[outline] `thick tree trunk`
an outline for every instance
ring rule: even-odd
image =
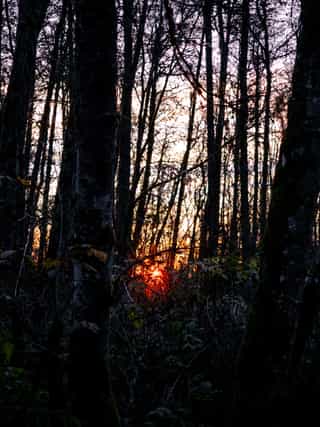
[[[78,0],[76,4],[76,67],[74,71],[76,88],[74,93],[75,99],[76,131],[73,135],[75,142],[75,166],[73,173],[75,200],[75,218],[74,218],[71,255],[73,259],[73,280],[75,289],[72,303],[74,326],[71,336],[70,361],[70,383],[73,397],[72,408],[74,415],[80,419],[84,427],[99,425],[108,426],[119,426],[119,420],[113,402],[105,357],[107,345],[108,323],[108,313],[111,296],[111,277],[113,242],[113,227],[112,220],[113,198],[114,152],[116,122],[117,46],[117,22],[115,1],[101,2],[101,0]]]
[[[292,96],[289,103],[287,135],[281,149],[280,156],[273,185],[271,202],[265,236],[263,242],[263,249],[261,273],[261,282],[240,353],[238,368],[241,401],[238,407],[249,412],[248,403],[253,396],[260,396],[259,404],[263,406],[263,398],[272,383],[275,373],[274,368],[291,359],[289,355],[292,342],[292,335],[299,311],[310,247],[312,226],[316,204],[320,188],[320,153],[319,148],[320,130],[320,47],[318,42],[320,35],[320,29],[314,8],[310,1],[302,0],[301,29],[297,50],[297,56],[293,78]]]
[[[3,25],[3,0],[0,0],[0,52],[2,52],[2,43]],[[0,55],[0,108],[1,110],[2,102],[2,55]]]
[[[20,0],[19,5],[19,16],[17,29],[15,53],[6,97],[1,112],[0,135],[0,195],[2,201],[0,205],[0,248],[12,249],[23,244],[24,230],[23,218],[24,214],[24,190],[17,178],[24,178],[24,174],[28,167],[24,162],[23,156],[27,121],[30,101],[33,94],[37,40],[44,20],[49,0]]]

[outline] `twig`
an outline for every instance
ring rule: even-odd
[[[18,297],[20,289],[20,284],[23,271],[25,263],[25,259],[29,248],[31,237],[31,233],[33,229],[33,227],[30,227],[29,232],[28,230],[27,240],[25,244],[22,258],[20,263],[18,275],[16,281],[14,295],[14,297]]]
[[[186,366],[182,368],[182,371],[178,376],[169,390],[167,394],[166,402],[167,401],[169,401],[172,397],[174,391],[178,384],[190,369],[192,366],[197,360],[208,348],[210,344],[208,343],[202,347],[199,351],[189,362]]]

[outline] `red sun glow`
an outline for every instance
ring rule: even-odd
[[[149,299],[153,299],[161,296],[165,296],[169,289],[169,275],[163,265],[155,263],[149,261],[137,266],[134,270],[133,277],[142,281],[145,287],[145,294]]]
[[[162,275],[162,271],[159,269],[155,269],[156,270],[152,271],[151,275],[153,279],[154,278],[161,277]]]

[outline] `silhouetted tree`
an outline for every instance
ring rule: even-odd
[[[301,339],[301,334],[294,333],[301,305],[307,312],[304,301],[311,301],[310,297],[303,299],[303,294],[310,291],[304,281],[310,254],[313,221],[320,188],[320,154],[319,150],[320,126],[320,49],[318,41],[320,34],[320,30],[312,2],[307,0],[301,0],[301,26],[297,49],[296,61],[294,70],[292,92],[288,112],[288,125],[285,140],[282,146],[273,185],[271,202],[265,236],[263,242],[263,252],[261,260],[261,281],[239,357],[238,370],[238,378],[240,385],[240,403],[237,409],[244,411],[248,416],[249,404],[254,398],[258,410],[263,408],[270,384],[274,383],[277,368],[286,369],[293,359],[297,365],[302,353],[300,344],[300,353],[293,356],[292,352],[296,350],[295,338]]]
[[[124,48],[124,65],[121,106],[121,113],[119,127],[119,137],[118,139],[119,149],[118,196],[117,207],[117,231],[118,249],[121,256],[127,255],[130,246],[131,224],[129,212],[130,193],[131,155],[131,134],[132,96],[138,64],[142,48],[148,5],[148,0],[143,0],[138,26],[134,44],[133,35],[133,31],[134,5],[132,0],[123,0],[123,7]]]
[[[76,47],[74,76],[75,80],[74,101],[75,127],[72,136],[74,140],[75,158],[73,173],[75,200],[75,215],[72,227],[71,254],[73,261],[73,282],[75,287],[72,304],[74,324],[70,339],[70,384],[73,394],[72,411],[81,421],[83,426],[103,425],[114,426],[120,424],[112,397],[105,358],[107,342],[108,317],[111,295],[111,275],[113,251],[113,223],[112,219],[113,199],[114,153],[116,121],[117,45],[117,21],[115,1],[102,2],[98,0],[82,0],[75,2],[76,22],[75,39]]]
[[[0,191],[2,202],[0,206],[0,249],[11,249],[22,245],[24,238],[24,189],[18,178],[24,178],[28,171],[29,165],[24,162],[25,139],[29,107],[33,95],[35,75],[35,66],[37,43],[39,33],[43,24],[49,0],[20,0],[19,5],[19,15],[17,28],[15,49],[12,68],[6,96],[1,110],[0,133]]]
[[[240,208],[241,242],[242,255],[245,260],[250,254],[250,225],[248,187],[248,135],[247,131],[248,123],[248,97],[247,78],[248,56],[248,44],[250,20],[250,0],[243,0],[241,8],[241,33],[240,42],[239,65],[238,75],[239,83],[239,105],[237,114],[236,133],[237,144],[238,144],[240,151],[240,182],[241,204]]]

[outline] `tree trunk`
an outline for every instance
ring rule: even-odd
[[[152,85],[151,90],[149,110],[149,125],[148,134],[146,140],[147,153],[146,154],[146,162],[142,185],[135,217],[135,226],[133,238],[133,247],[135,251],[138,246],[144,221],[144,219],[147,207],[147,196],[151,172],[151,166],[155,137],[155,126],[157,114],[166,89],[170,72],[168,74],[165,79],[161,92],[158,95],[157,86],[159,75],[159,64],[162,52],[161,39],[163,28],[162,20],[161,20],[157,29],[154,42],[153,62],[152,66],[153,70]],[[172,69],[172,62],[169,68]]]
[[[248,114],[248,101],[247,78],[248,35],[249,35],[250,18],[249,11],[250,4],[250,0],[243,0],[241,11],[242,15],[239,64],[239,73],[238,77],[239,81],[240,97],[239,108],[237,116],[236,133],[236,137],[239,141],[240,155],[240,182],[241,204],[240,210],[241,238],[241,244],[242,256],[244,260],[248,258],[250,254],[250,219],[249,212],[248,189],[248,159],[247,136]]]
[[[52,101],[54,89],[57,82],[61,58],[61,39],[65,23],[67,8],[66,1],[64,1],[59,22],[56,29],[50,67],[47,92],[43,112],[41,119],[38,139],[31,177],[31,183],[27,205],[27,211],[31,219],[27,221],[29,227],[34,228],[32,220],[36,215],[40,192],[44,179],[44,168],[46,160],[46,156],[48,141],[48,134],[50,126],[50,116],[52,108]]]
[[[3,0],[0,0],[0,53],[2,52],[2,43],[3,25]],[[0,54],[0,110],[2,106],[2,55]]]
[[[0,248],[13,249],[23,244],[24,230],[23,218],[24,214],[24,188],[16,178],[23,178],[22,174],[27,170],[28,165],[25,165],[23,155],[29,106],[33,94],[37,40],[44,20],[49,0],[20,0],[19,5],[19,16],[16,37],[16,44],[12,68],[6,97],[1,112],[0,135],[0,194],[3,201],[0,205]]]
[[[122,90],[121,109],[121,113],[118,136],[119,134],[118,143],[119,160],[118,183],[117,218],[117,235],[119,256],[123,257],[127,254],[129,232],[127,215],[129,204],[130,168],[131,166],[131,122],[132,100],[132,95],[134,80],[134,72],[132,69],[132,33],[133,3],[131,0],[124,0],[123,5],[124,50],[124,72]]]
[[[112,222],[115,132],[116,127],[117,41],[117,22],[115,1],[102,2],[98,0],[78,0],[76,4],[76,30],[75,37],[76,47],[74,104],[75,108],[76,128],[74,134],[76,159],[73,176],[75,199],[75,213],[71,254],[73,261],[73,281],[75,289],[72,303],[74,326],[70,342],[70,384],[73,398],[72,409],[75,416],[79,418],[84,427],[99,425],[106,426],[119,426],[119,421],[112,397],[106,359],[108,324],[108,314],[111,297],[111,276],[113,244],[113,226]]]
[[[60,86],[58,83],[55,92],[54,106],[53,109],[51,125],[49,138],[48,151],[45,182],[44,185],[43,198],[41,214],[42,216],[40,226],[40,238],[38,258],[38,264],[42,265],[44,259],[45,259],[47,251],[48,232],[49,216],[49,196],[51,180],[51,176],[53,160],[54,146],[54,142],[56,131],[57,109]]]
[[[233,180],[232,209],[232,213],[230,227],[230,233],[229,252],[237,252],[239,248],[239,186],[240,164],[240,155],[239,138],[235,135],[233,146]],[[239,108],[237,104],[237,110]]]
[[[144,66],[141,73],[142,77],[141,83],[142,89],[142,95],[139,112],[138,119],[138,127],[136,144],[135,149],[135,156],[132,176],[132,180],[129,197],[128,225],[130,232],[130,236],[133,227],[133,223],[134,211],[136,204],[136,199],[137,191],[139,183],[142,173],[142,162],[144,153],[147,145],[143,143],[146,127],[148,112],[150,108],[150,102],[152,85],[153,77],[153,71],[151,67],[147,82],[146,88],[143,84],[144,76]]]
[[[147,10],[147,0],[144,0],[136,42],[133,50],[132,30],[133,14],[133,4],[132,0],[124,0],[123,5],[124,46],[124,66],[123,89],[121,104],[121,115],[119,129],[119,137],[118,141],[119,147],[118,197],[117,206],[117,235],[119,255],[124,258],[128,253],[130,245],[131,224],[128,215],[130,199],[130,190],[131,154],[131,123],[132,95],[138,63],[141,51]]]
[[[180,168],[179,175],[181,176],[180,185],[178,196],[177,206],[176,213],[174,221],[173,229],[172,246],[172,250],[169,263],[171,268],[175,267],[174,266],[175,258],[177,247],[182,208],[182,204],[184,199],[185,189],[185,184],[186,172],[188,168],[189,157],[192,146],[193,136],[193,132],[197,99],[197,90],[195,87],[191,93],[190,99],[189,120],[188,126],[187,141],[186,148]],[[202,56],[203,36],[200,48],[199,57],[196,73],[196,80],[198,81],[200,72]]]
[[[205,228],[207,232],[205,248],[203,248],[206,257],[212,256],[216,253],[217,237],[218,235],[217,224],[215,220],[217,217],[214,204],[217,188],[215,187],[216,163],[216,142],[214,138],[214,110],[213,87],[213,75],[212,52],[212,14],[213,4],[212,0],[205,0],[203,9],[204,29],[206,42],[205,46],[206,70],[207,112],[206,118],[207,136],[208,173],[208,191],[205,216]],[[218,188],[218,198],[220,193]]]
[[[263,54],[266,76],[266,88],[264,104],[265,104],[264,130],[263,141],[263,156],[262,179],[260,202],[260,226],[262,237],[265,229],[267,209],[267,198],[269,171],[270,127],[270,117],[271,119],[270,109],[272,82],[272,76],[270,60],[269,35],[267,17],[267,9],[266,0],[261,1],[262,12],[259,16],[264,34],[264,39]]]
[[[297,49],[297,55],[293,78],[292,94],[289,104],[287,133],[281,149],[272,190],[271,202],[263,245],[261,280],[257,297],[250,317],[247,331],[241,350],[238,365],[238,379],[240,386],[240,402],[238,409],[242,406],[242,411],[249,413],[248,403],[253,396],[260,397],[257,402],[263,407],[266,393],[275,377],[275,367],[279,368],[284,360],[290,360],[289,354],[292,344],[292,334],[302,298],[303,288],[310,248],[312,227],[317,199],[320,189],[320,154],[319,149],[320,127],[320,47],[318,42],[320,35],[320,29],[314,8],[310,1],[302,0],[301,29]]]
[[[255,45],[255,49],[253,61],[255,70],[255,90],[254,113],[254,126],[255,130],[254,141],[254,179],[252,217],[252,251],[256,248],[257,244],[259,224],[258,217],[259,184],[259,156],[260,134],[260,111],[261,89],[261,75],[260,64],[259,47]]]
[[[75,96],[74,91],[75,89],[73,67],[74,61],[74,36],[73,32],[74,22],[74,15],[72,7],[68,7],[67,17],[68,27],[64,48],[66,55],[66,64],[70,64],[62,93],[63,135],[63,144],[61,164],[53,212],[53,218],[47,255],[50,258],[55,259],[58,255],[62,256],[65,255],[67,245],[70,241],[72,233],[73,214],[70,213],[74,211],[75,199],[75,195],[73,191],[73,169],[75,162],[75,142],[73,136],[75,132]],[[70,95],[70,103],[65,102]]]

